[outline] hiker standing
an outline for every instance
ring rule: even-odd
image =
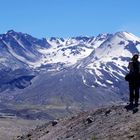
[[[140,80],[140,62],[138,60],[139,56],[138,54],[134,54],[131,61],[130,61],[128,66],[129,72],[131,75],[131,79],[129,81],[129,86],[130,98],[129,96],[130,105],[133,105],[134,102],[136,107],[137,105],[138,107],[139,96]]]

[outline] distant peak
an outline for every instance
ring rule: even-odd
[[[129,32],[125,31],[119,31],[114,34],[116,35],[124,35],[131,34]]]
[[[9,30],[5,33],[7,34],[11,34],[15,35],[16,34],[25,34],[21,32],[17,32],[13,30]]]
[[[13,30],[8,30],[7,32],[8,34],[11,33],[17,33]]]
[[[112,36],[112,34],[106,33],[102,33],[104,34],[100,34],[96,37],[98,38],[103,37]]]
[[[94,36],[75,36],[77,37],[72,37],[72,39],[80,40],[87,41],[92,38],[94,38]]]
[[[116,32],[115,35],[116,36],[118,36],[127,40],[138,41],[140,41],[140,38],[129,32],[125,31],[118,31],[120,32]]]
[[[51,41],[59,39],[58,37],[51,37],[49,38]]]

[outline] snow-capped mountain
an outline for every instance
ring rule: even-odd
[[[45,41],[47,40],[41,39],[43,40],[37,39],[29,35],[21,33],[18,33],[12,30],[10,30],[5,34],[1,34],[0,37],[0,61],[2,66],[5,67],[13,69],[13,70],[26,67],[37,65],[36,63],[38,63],[42,58],[42,54],[37,51],[37,49],[42,48],[48,48],[49,46],[49,44]]]
[[[1,100],[7,100],[10,102],[27,103],[55,105],[60,105],[72,108],[76,105],[82,107],[82,108],[91,106],[95,106],[123,100],[127,99],[128,93],[128,89],[127,84],[124,80],[124,76],[127,71],[127,66],[129,61],[134,53],[140,53],[140,38],[139,38],[132,34],[127,32],[118,32],[114,34],[101,34],[96,37],[89,37],[85,36],[74,37],[66,39],[53,37],[49,39],[38,39],[31,36],[27,34],[19,33],[13,31],[9,31],[5,34],[0,35],[0,59],[1,65],[0,63],[1,72],[3,76],[0,77],[2,82],[0,83],[1,95]],[[7,72],[8,70],[8,74],[6,77],[4,76]]]
[[[0,35],[0,88],[1,86],[0,91],[2,90],[2,91],[6,89],[5,85],[9,87],[9,84],[13,83],[15,83],[11,86],[26,87],[22,85],[29,85],[28,78],[25,79],[26,76],[31,75],[35,75],[34,71],[38,69],[38,71],[45,69],[45,70],[49,68],[52,70],[58,70],[60,69],[74,64],[79,60],[89,55],[94,48],[91,43],[94,42],[95,37],[79,37],[66,39],[53,37],[49,39],[39,39],[35,38],[30,35],[19,32],[16,32],[12,30],[10,30],[6,33]],[[19,80],[16,79],[20,79],[20,82],[18,84],[14,82]],[[3,86],[4,83],[4,88]]]
[[[104,41],[109,37],[107,36],[101,41],[97,42],[96,38],[92,37],[75,37],[66,39],[58,38],[54,38],[47,39],[47,42],[51,45],[49,46],[53,46],[48,49],[40,49],[39,52],[41,52],[44,56],[43,62],[42,65],[56,63],[60,63],[65,65],[66,66],[70,66],[77,63],[80,60],[86,57],[97,47]],[[95,43],[95,45],[92,44]]]
[[[107,85],[112,85],[113,87],[115,83],[119,83],[121,79],[125,76],[128,64],[128,60],[129,62],[131,58],[134,53],[139,53],[140,51],[140,38],[137,37],[130,33],[126,32],[117,32],[111,37],[105,41],[96,49],[87,57],[80,62],[77,67],[79,68],[83,68],[87,71],[92,74],[94,78],[94,82],[93,87],[96,82],[99,85],[107,87]]]
[[[63,63],[67,65],[71,65],[76,63],[79,60],[87,56],[92,52],[95,47],[97,47],[110,36],[108,35],[104,35],[104,37],[96,37],[98,38],[90,37],[78,37],[66,39],[53,37],[49,39],[38,39],[26,34],[20,32],[16,32],[12,30],[10,30],[5,34],[1,34],[0,37],[0,46],[1,46],[0,50],[1,50],[0,54],[1,60],[0,58],[1,65],[12,68],[13,69],[17,69],[23,67],[27,67],[34,68],[39,67],[42,65],[53,63]]]

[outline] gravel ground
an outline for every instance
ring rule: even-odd
[[[28,120],[13,118],[0,118],[0,140],[12,140],[17,139],[17,136],[22,135],[24,133],[26,133],[31,130],[36,128],[37,125],[41,125],[45,122],[44,121],[34,120]]]
[[[140,113],[139,108],[140,107],[127,110],[126,109],[124,105],[119,105],[121,106],[112,106],[99,109],[96,110],[92,110],[85,112],[80,113],[72,117],[62,118],[64,119],[59,119],[57,124],[53,126],[52,127],[52,122],[49,123],[37,128],[36,129],[31,131],[19,138],[21,140],[73,140],[131,140],[140,140]]]

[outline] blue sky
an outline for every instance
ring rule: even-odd
[[[16,31],[21,32],[27,33],[39,38],[55,36],[56,37],[69,37],[83,35],[95,36],[101,33],[113,33],[119,31],[127,31],[132,33],[140,37],[140,0],[0,0],[0,33],[4,33],[8,30],[12,29]]]

